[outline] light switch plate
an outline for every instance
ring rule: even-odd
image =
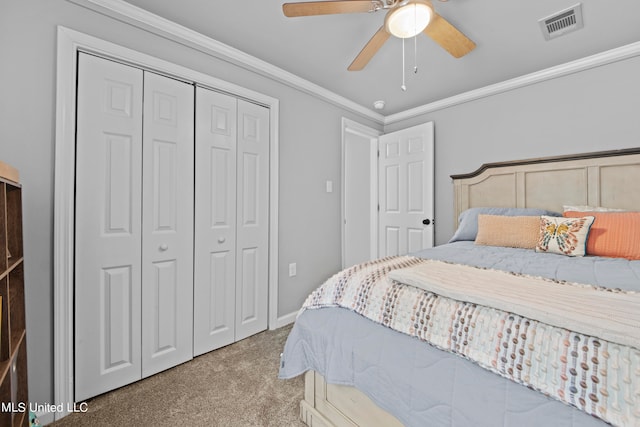
[[[296,276],[297,272],[297,267],[296,263],[290,263],[289,266],[289,277],[293,277]]]

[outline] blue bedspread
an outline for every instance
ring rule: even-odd
[[[610,288],[617,288],[628,290],[640,291],[640,261],[630,261],[625,259],[588,256],[584,257],[570,257],[562,255],[549,253],[537,253],[530,249],[509,248],[477,245],[470,241],[460,241],[420,251],[414,254],[416,256],[482,267],[502,270],[560,280],[597,285]]]
[[[381,326],[342,307],[305,311],[298,317],[285,346],[280,378],[291,378],[309,370],[315,370],[324,376],[328,382],[354,386],[361,390],[380,406],[393,414],[407,426],[580,426],[603,425],[601,421],[525,387],[485,370],[463,358],[437,349],[418,340]],[[640,261],[631,261],[593,257],[571,258],[561,255],[536,253],[531,250],[478,246],[471,242],[461,241],[425,250],[412,255],[488,268],[500,269],[561,280],[592,284],[606,287],[640,291]]]

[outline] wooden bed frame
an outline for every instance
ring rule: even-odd
[[[563,205],[580,205],[601,206],[631,210],[640,210],[640,192],[637,188],[640,183],[640,148],[617,150],[485,164],[473,173],[453,175],[455,225],[460,212],[472,207],[535,207],[561,212]],[[402,425],[397,419],[377,406],[363,393],[352,387],[328,384],[319,373],[311,371],[305,374],[305,393],[300,405],[300,418],[307,426],[368,427],[394,427]]]

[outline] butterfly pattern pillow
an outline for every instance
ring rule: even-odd
[[[586,251],[586,244],[589,231],[594,220],[594,216],[588,216],[577,218],[565,218],[546,216],[540,216],[540,233],[538,243],[536,247],[536,252],[547,252],[561,254],[571,256],[584,256]]]

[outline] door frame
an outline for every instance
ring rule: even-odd
[[[370,240],[372,244],[370,248],[370,255],[371,259],[376,259],[378,251],[378,213],[377,209],[378,203],[378,151],[379,137],[382,132],[349,119],[342,117],[341,169],[341,258],[342,268],[346,268],[345,262],[346,246],[346,167],[345,158],[347,139],[348,133],[369,139],[370,179]]]
[[[55,419],[59,419],[69,414],[69,404],[74,403],[74,341],[73,337],[74,313],[74,244],[75,202],[74,198],[75,156],[76,96],[77,54],[81,51],[139,67],[181,80],[205,86],[215,90],[222,91],[264,106],[270,109],[269,188],[269,227],[268,328],[273,329],[286,324],[286,319],[277,319],[278,286],[278,212],[279,100],[274,98],[175,64],[62,26],[57,26],[56,110],[54,198],[54,287],[53,291],[54,307],[54,403],[63,407],[63,411],[55,413]]]

